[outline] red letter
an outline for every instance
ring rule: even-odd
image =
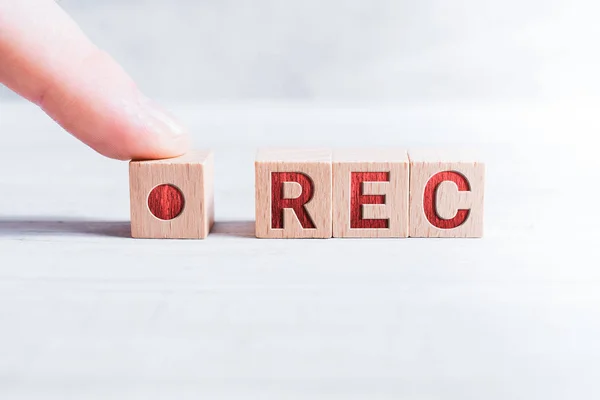
[[[444,219],[439,216],[437,212],[437,191],[441,182],[448,181],[454,182],[457,186],[459,191],[470,191],[470,185],[467,179],[460,173],[452,171],[444,171],[436,174],[428,181],[425,187],[423,203],[425,215],[429,222],[436,227],[442,229],[453,229],[463,224],[468,218],[470,211],[469,209],[459,209],[454,217],[450,219]]]
[[[363,228],[380,229],[389,227],[389,219],[363,219],[363,204],[385,204],[386,195],[363,195],[363,182],[389,182],[389,172],[351,172],[351,188],[350,211],[350,224],[351,228],[356,229]]]
[[[295,172],[272,172],[271,177],[271,193],[272,223],[272,229],[283,229],[283,217],[285,208],[289,208],[293,209],[300,222],[303,229],[317,229],[306,209],[305,204],[311,200],[314,194],[314,185],[311,179],[306,174]],[[284,182],[295,182],[301,185],[302,191],[299,197],[294,199],[284,199]]]

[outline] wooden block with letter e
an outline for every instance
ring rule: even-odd
[[[195,151],[176,158],[147,161],[130,161],[131,234],[135,238],[160,238],[201,239],[207,236],[214,222],[213,181],[213,155],[211,151]]]
[[[410,220],[409,237],[481,237],[483,233],[483,211],[485,166],[472,155],[463,151],[425,149],[409,151],[410,165]]]
[[[346,149],[333,151],[333,237],[408,237],[409,171],[409,161],[407,151],[400,149]]]
[[[256,215],[256,237],[261,238],[330,238],[332,234],[332,173],[331,150],[273,149],[263,149],[258,151],[255,165]]]

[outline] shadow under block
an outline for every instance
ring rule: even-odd
[[[466,153],[449,150],[415,150],[409,152],[410,164],[410,206],[409,237],[483,237],[483,211],[485,166],[472,155]]]
[[[255,166],[256,214],[256,238],[332,238],[332,161],[331,150],[275,149],[263,149],[258,151]]]
[[[129,165],[130,183],[131,231],[133,238],[160,238],[201,239],[206,238],[214,222],[213,168],[214,160],[212,151],[194,151],[176,158],[147,161],[131,161]]]
[[[409,161],[407,151],[400,149],[346,149],[333,151],[333,236],[338,238],[349,237],[408,237],[409,179]]]

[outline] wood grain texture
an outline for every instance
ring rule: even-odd
[[[332,234],[332,171],[331,150],[281,149],[260,149],[257,154],[255,166],[256,218],[256,238],[330,238]],[[293,193],[295,197],[288,197]]]
[[[194,151],[180,157],[162,160],[142,161],[130,161],[130,185],[131,233],[133,238],[162,238],[201,239],[207,236],[214,222],[214,213],[213,154],[209,151]],[[181,193],[182,199],[178,200],[175,192]]]
[[[156,187],[151,191],[148,197],[148,208],[154,216],[162,220],[170,220],[176,218],[183,210],[185,202],[184,197],[180,190],[175,186],[168,184],[164,184]]]
[[[418,149],[409,151],[410,165],[410,237],[483,237],[483,212],[485,167],[473,152],[447,149]]]
[[[409,162],[407,151],[403,149],[345,149],[333,151],[333,237],[408,237],[409,172]]]

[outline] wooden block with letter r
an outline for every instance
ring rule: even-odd
[[[162,238],[201,239],[206,238],[214,222],[213,179],[213,153],[209,151],[194,151],[179,157],[169,159],[145,161],[131,161],[129,166],[130,178],[131,233],[133,238]]]
[[[256,216],[256,237],[261,238],[330,238],[332,234],[332,158],[330,150],[276,149],[260,149],[257,154],[255,166]]]
[[[409,170],[409,161],[407,151],[400,149],[340,149],[333,152],[333,237],[408,237]]]
[[[481,237],[483,233],[483,211],[485,166],[474,153],[467,151],[443,149],[421,149],[409,151],[410,165],[410,220],[409,237]]]

